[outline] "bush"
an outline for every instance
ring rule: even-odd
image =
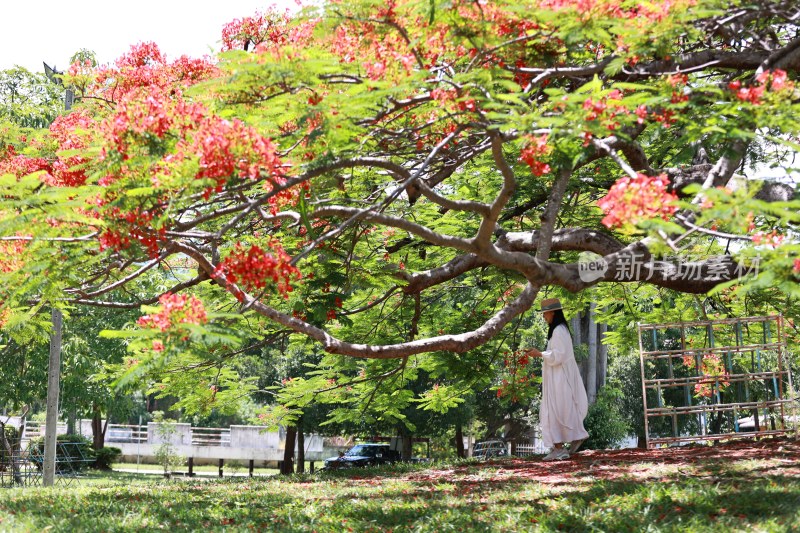
[[[605,449],[615,447],[630,434],[631,429],[620,408],[620,401],[622,397],[621,390],[612,386],[606,385],[599,392],[595,402],[589,409],[587,416],[584,422],[584,426],[590,436],[582,447],[589,449]]]
[[[81,470],[91,465],[95,459],[95,454],[88,439],[80,435],[57,435],[56,460],[56,473],[69,473]],[[43,459],[44,453],[44,437],[39,437],[31,440],[29,447],[30,459],[40,471],[42,468]]]
[[[12,450],[18,446],[19,432],[16,427],[9,425],[5,425],[4,431],[7,442],[12,448]],[[4,445],[0,444],[0,465],[7,465],[11,463],[11,459],[8,455],[8,451]]]
[[[95,450],[95,460],[92,466],[97,469],[106,470],[111,470],[112,464],[118,460],[122,453],[120,448],[114,447],[104,447],[99,450]]]

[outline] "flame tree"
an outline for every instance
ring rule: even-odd
[[[605,283],[649,284],[685,293],[778,286],[784,293],[798,294],[800,255],[794,228],[800,217],[791,182],[764,180],[764,168],[786,168],[798,147],[800,42],[798,6],[793,1],[665,0],[653,2],[557,0],[472,2],[340,0],[294,14],[263,12],[225,24],[219,58],[165,58],[154,43],[139,43],[112,65],[73,64],[64,80],[76,89],[79,103],[39,135],[3,135],[0,162],[2,178],[2,320],[10,332],[42,304],[124,307],[153,306],[139,322],[141,342],[128,368],[157,367],[194,341],[206,338],[207,348],[190,366],[201,369],[207,359],[230,357],[243,349],[229,338],[246,326],[252,339],[290,333],[308,337],[345,367],[358,358],[383,361],[369,377],[383,381],[409,370],[409,357],[431,353],[448,371],[428,369],[436,384],[422,397],[434,409],[451,407],[457,381],[484,372],[497,357],[471,358],[489,347],[496,352],[545,287],[577,292]],[[209,384],[204,401],[214,401],[237,378],[232,374],[225,385]],[[361,381],[355,375],[346,387],[327,375],[330,389],[345,390]],[[586,271],[584,251],[600,258]]]

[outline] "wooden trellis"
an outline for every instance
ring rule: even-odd
[[[638,325],[645,431],[648,448],[663,444],[782,434],[792,431],[796,421],[796,401],[780,315],[679,323]]]

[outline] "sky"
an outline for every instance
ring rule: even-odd
[[[130,46],[139,42],[154,41],[170,61],[184,55],[199,57],[218,50],[222,26],[233,19],[252,15],[257,11],[265,11],[272,3],[284,8],[297,5],[291,0],[144,0],[115,2],[106,0],[3,0],[0,15],[0,71],[18,65],[35,72],[43,72],[43,61],[62,72],[68,68],[70,56],[81,49],[94,50],[100,64],[110,63],[129,50]]]

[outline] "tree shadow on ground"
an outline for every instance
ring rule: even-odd
[[[306,475],[283,478],[154,481],[133,475],[65,489],[9,489],[0,496],[0,530],[100,531],[134,531],[164,529],[187,531],[257,530],[262,531],[430,531],[461,530],[465,531],[590,530],[616,531],[667,530],[800,530],[800,448],[790,443],[755,444],[749,448],[741,445],[672,450],[585,452],[568,461],[548,463],[533,459],[512,459],[487,463],[459,463],[426,469],[362,470],[326,475]]]

